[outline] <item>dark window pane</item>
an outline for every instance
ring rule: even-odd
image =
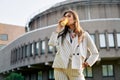
[[[53,70],[49,70],[49,80],[55,79],[54,78],[54,71]]]
[[[93,77],[92,71],[92,67],[86,67],[83,72],[84,76],[87,77]]]
[[[38,74],[38,80],[42,80],[42,71],[39,71]]]

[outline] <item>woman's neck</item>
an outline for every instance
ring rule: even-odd
[[[74,31],[74,27],[75,26],[71,25],[68,27],[73,31]]]

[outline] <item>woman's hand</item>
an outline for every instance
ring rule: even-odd
[[[65,27],[61,25],[61,22],[64,21],[65,18],[64,17],[62,18],[58,21],[58,25],[56,29],[57,34],[58,33],[61,32],[64,28]]]
[[[85,61],[82,65],[83,68],[85,68],[89,66],[90,65],[86,62]]]

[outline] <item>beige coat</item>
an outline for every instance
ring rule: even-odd
[[[53,32],[50,38],[48,45],[55,46],[57,47],[57,51],[53,64],[53,68],[66,68],[68,67],[69,59],[70,61],[70,56],[72,56],[71,61],[72,59],[72,69],[78,69],[82,68],[82,64],[86,59],[86,62],[90,65],[88,66],[92,66],[97,60],[99,55],[98,52],[98,51],[95,45],[88,32],[83,33],[85,34],[85,36],[83,40],[79,45],[78,42],[78,36],[77,36],[74,38],[72,43],[70,43],[70,39],[69,34],[68,32],[64,40],[63,44],[61,44],[61,37],[57,38],[58,34],[58,33]],[[87,57],[88,55],[88,48],[89,50],[89,57]]]

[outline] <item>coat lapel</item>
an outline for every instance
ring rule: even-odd
[[[69,43],[71,45],[70,41],[70,37],[68,32],[66,35],[66,39]]]
[[[73,50],[74,52],[75,50],[78,45],[78,36],[76,36],[73,40],[72,44]]]
[[[78,36],[76,36],[73,40],[71,44],[70,39],[69,33],[67,33],[66,38],[66,39],[68,42],[72,47],[73,51],[75,50],[78,44]]]

